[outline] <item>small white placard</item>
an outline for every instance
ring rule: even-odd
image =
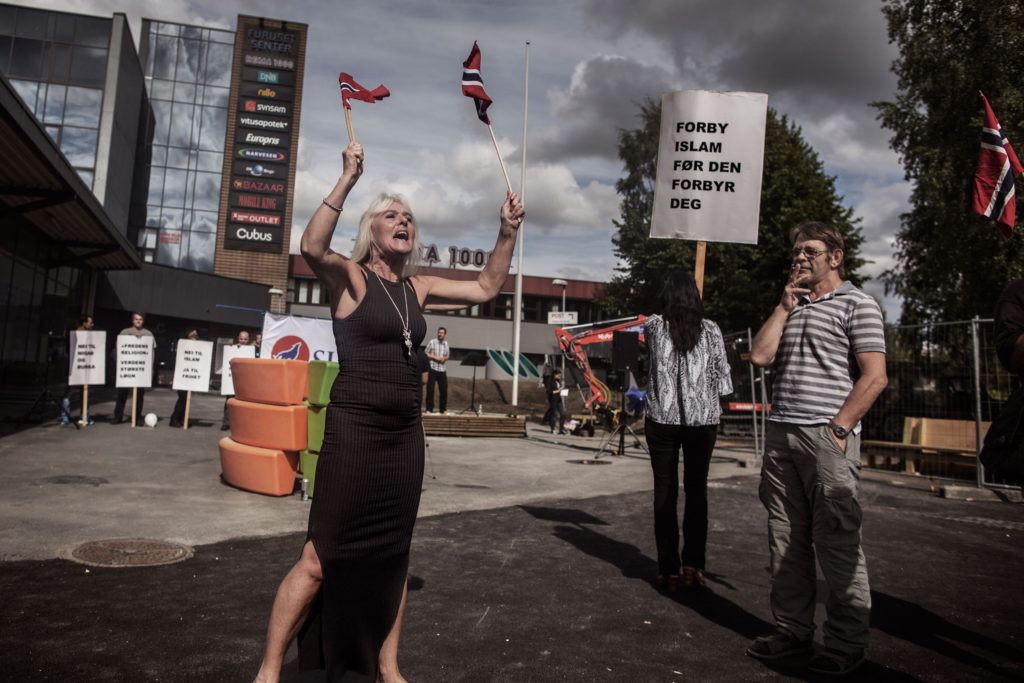
[[[177,341],[174,377],[172,386],[174,390],[205,392],[209,390],[210,373],[213,355],[213,342],[187,339],[181,339]]]
[[[552,325],[574,325],[578,323],[578,311],[566,311],[562,312],[558,311],[549,311],[547,314],[547,324]]]
[[[234,395],[233,381],[231,372],[230,361],[235,358],[255,358],[255,346],[249,345],[228,345],[223,348],[223,361],[221,378],[221,395]]]
[[[77,386],[86,385],[103,385],[105,381],[105,344],[106,332],[97,330],[73,330],[70,334],[70,347],[71,359],[68,384]]]
[[[117,340],[117,369],[115,386],[119,388],[134,387],[152,387],[153,353],[155,339],[151,336],[118,335]]]

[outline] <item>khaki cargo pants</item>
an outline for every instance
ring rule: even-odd
[[[858,652],[867,648],[869,635],[870,593],[865,556],[861,548],[861,508],[858,500],[860,436],[849,435],[845,454],[826,425],[796,425],[769,421],[759,495],[768,512],[769,543],[772,579],[770,600],[775,622],[801,640],[813,638],[817,588],[815,554],[828,588],[823,636],[826,647],[846,652]]]

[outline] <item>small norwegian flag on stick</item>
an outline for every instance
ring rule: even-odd
[[[1002,130],[985,96],[980,93],[985,106],[985,110],[980,153],[975,177],[973,207],[976,212],[998,221],[1001,232],[1007,237],[1012,235],[1015,219],[1015,190],[1014,177],[1024,170]]]
[[[389,96],[390,92],[383,84],[372,90],[368,90],[356,82],[349,74],[342,72],[339,76],[339,84],[346,120],[346,124],[350,141],[354,141],[354,133],[350,115],[351,106],[348,100],[353,99],[373,103]]]
[[[492,101],[487,95],[483,88],[483,80],[480,73],[481,53],[475,40],[468,58],[463,62],[462,87],[463,94],[474,99],[478,118],[487,125],[510,193],[512,192],[511,183],[498,146],[486,109],[491,105]]]

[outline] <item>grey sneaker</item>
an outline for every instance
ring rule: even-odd
[[[850,652],[844,652],[827,648],[812,658],[808,665],[809,670],[820,674],[838,676],[846,675],[860,666],[865,660],[864,651]]]
[[[784,629],[778,628],[766,636],[758,637],[748,648],[745,654],[763,660],[776,660],[812,651],[812,640],[800,640]]]

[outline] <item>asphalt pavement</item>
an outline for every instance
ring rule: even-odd
[[[757,498],[758,475],[749,448],[720,441],[710,473],[709,589],[668,594],[656,589],[649,464],[629,437],[624,455],[596,454],[603,437],[559,437],[532,423],[525,439],[430,437],[419,521],[413,539],[409,600],[400,647],[400,667],[408,681],[571,681],[808,680],[806,657],[768,665],[743,655],[751,639],[771,629],[765,514]],[[276,587],[302,548],[308,505],[298,493],[279,498],[240,491],[221,482],[217,444],[223,399],[198,395],[192,405],[198,420],[187,430],[169,428],[165,417],[153,428],[109,424],[112,402],[92,407],[97,424],[80,429],[47,423],[0,438],[0,681],[248,681],[258,666],[266,620]],[[927,479],[865,472],[861,496],[873,605],[869,660],[850,680],[992,681],[1024,679],[1024,588],[1024,506],[979,495],[970,500],[938,497]],[[148,539],[178,543],[192,552],[183,562],[149,567],[96,567],[67,559],[82,543],[120,539]],[[159,388],[146,394],[146,409],[167,416],[175,393]],[[316,681],[320,675],[298,671],[290,655],[282,681]],[[819,590],[819,625],[823,616],[823,593]]]

